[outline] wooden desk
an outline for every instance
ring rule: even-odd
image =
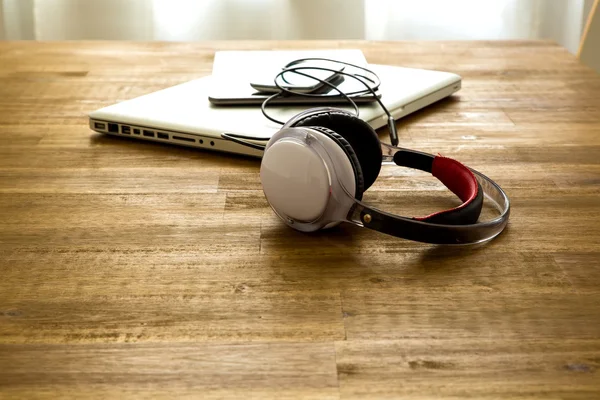
[[[405,398],[600,398],[600,77],[561,48],[549,42],[405,43],[325,42],[232,42],[189,44],[141,43],[3,43],[0,51],[0,397],[117,397],[134,395],[171,398]],[[454,157],[496,179],[510,194],[514,211],[507,231],[486,247],[455,250],[401,240],[348,225],[329,232],[306,236],[282,226],[268,207],[260,188],[258,160],[102,136],[90,132],[85,114],[97,108],[209,74],[215,49],[339,48],[361,47],[370,62],[453,71],[465,78],[459,95],[399,122],[400,141],[404,146]],[[414,171],[388,167],[364,199],[386,209],[409,215],[430,212],[456,203],[434,178]]]

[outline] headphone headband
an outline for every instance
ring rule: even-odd
[[[472,173],[478,184],[482,194],[481,203],[485,199],[490,201],[499,214],[494,220],[457,225],[451,224],[443,224],[427,222],[427,218],[409,218],[381,211],[357,200],[356,205],[348,215],[348,220],[370,229],[406,239],[436,244],[471,244],[489,241],[498,235],[507,225],[510,213],[510,202],[507,195],[497,183],[483,174],[468,167],[464,167]],[[426,166],[435,161],[438,157],[427,153],[391,146],[382,142],[383,162],[388,164],[391,160],[397,165],[427,171]],[[458,206],[464,210],[476,203],[475,201]],[[480,202],[476,207],[482,207]]]

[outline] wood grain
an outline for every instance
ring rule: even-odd
[[[600,366],[599,340],[575,340],[571,339],[549,340],[493,340],[484,337],[471,340],[454,338],[449,340],[437,339],[430,340],[418,339],[355,341],[336,342],[336,349],[341,398],[382,398],[386,399],[405,398],[427,399],[442,398],[468,398],[489,399],[506,398],[551,399],[596,398],[598,392],[596,371]]]
[[[0,362],[11,367],[0,375],[0,383],[5,395],[47,398],[66,397],[87,397],[92,393],[94,397],[116,398],[133,397],[172,398],[175,392],[177,397],[218,399],[224,397],[237,398],[334,399],[338,398],[338,387],[334,343],[249,344],[239,345],[217,344],[154,344],[26,345],[0,346]]]
[[[600,76],[551,42],[227,42],[193,43],[72,42],[68,43],[0,42],[0,398],[108,397],[271,398],[490,398],[597,399],[600,392]],[[286,229],[273,214],[263,196],[255,159],[100,136],[88,130],[86,112],[209,74],[216,49],[349,48],[361,48],[370,62],[451,71],[464,77],[459,94],[397,122],[402,146],[454,157],[494,178],[508,191],[513,207],[508,229],[487,246],[454,249],[409,242],[349,226],[309,235]],[[457,204],[438,181],[424,173],[386,166],[364,199],[387,210],[407,215],[424,214]]]

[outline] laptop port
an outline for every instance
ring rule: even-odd
[[[176,136],[171,137],[175,140],[183,141],[188,142],[195,142],[195,139],[186,137]]]
[[[155,137],[155,133],[153,131],[145,130],[143,132],[143,136],[150,137]]]
[[[133,133],[137,135],[140,135],[141,131],[140,133],[140,129],[135,129],[134,127]]]
[[[165,133],[158,132],[157,135],[157,137],[161,139],[165,139],[167,140],[169,139],[169,135]]]
[[[110,123],[108,125],[108,131],[112,133],[118,133],[119,129],[118,124]]]
[[[131,130],[130,126],[126,126],[122,125],[121,128],[121,133],[124,134],[130,135],[131,134]]]
[[[94,124],[94,128],[97,129],[102,130],[106,130],[106,124],[102,123],[95,122]]]

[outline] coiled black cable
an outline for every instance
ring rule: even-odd
[[[295,60],[287,64],[274,78],[274,83],[280,91],[266,98],[261,105],[261,111],[266,118],[277,124],[284,125],[284,122],[278,120],[268,114],[267,109],[268,104],[278,97],[285,95],[289,95],[305,97],[342,97],[353,106],[355,115],[359,117],[360,113],[359,107],[352,98],[365,95],[370,93],[378,103],[388,117],[388,125],[391,144],[395,147],[398,143],[398,137],[394,119],[389,111],[385,106],[376,92],[382,83],[376,73],[367,68],[350,63],[332,59],[312,57],[314,58],[303,58]],[[293,86],[285,87],[281,81],[289,84],[284,75],[289,73],[299,75],[312,79],[332,89],[338,93],[307,93],[293,90]],[[345,93],[338,87],[334,84],[325,80],[305,72],[306,70],[321,71],[326,71],[352,78],[361,83],[365,89]],[[355,73],[351,73],[337,69],[323,67],[312,65],[303,66],[299,64],[305,63],[312,61],[321,61],[344,65],[364,71],[372,77]],[[266,141],[269,139],[261,138],[252,138],[247,136],[225,133],[221,137],[256,149],[264,149],[263,145],[247,142],[243,139],[249,140]]]

